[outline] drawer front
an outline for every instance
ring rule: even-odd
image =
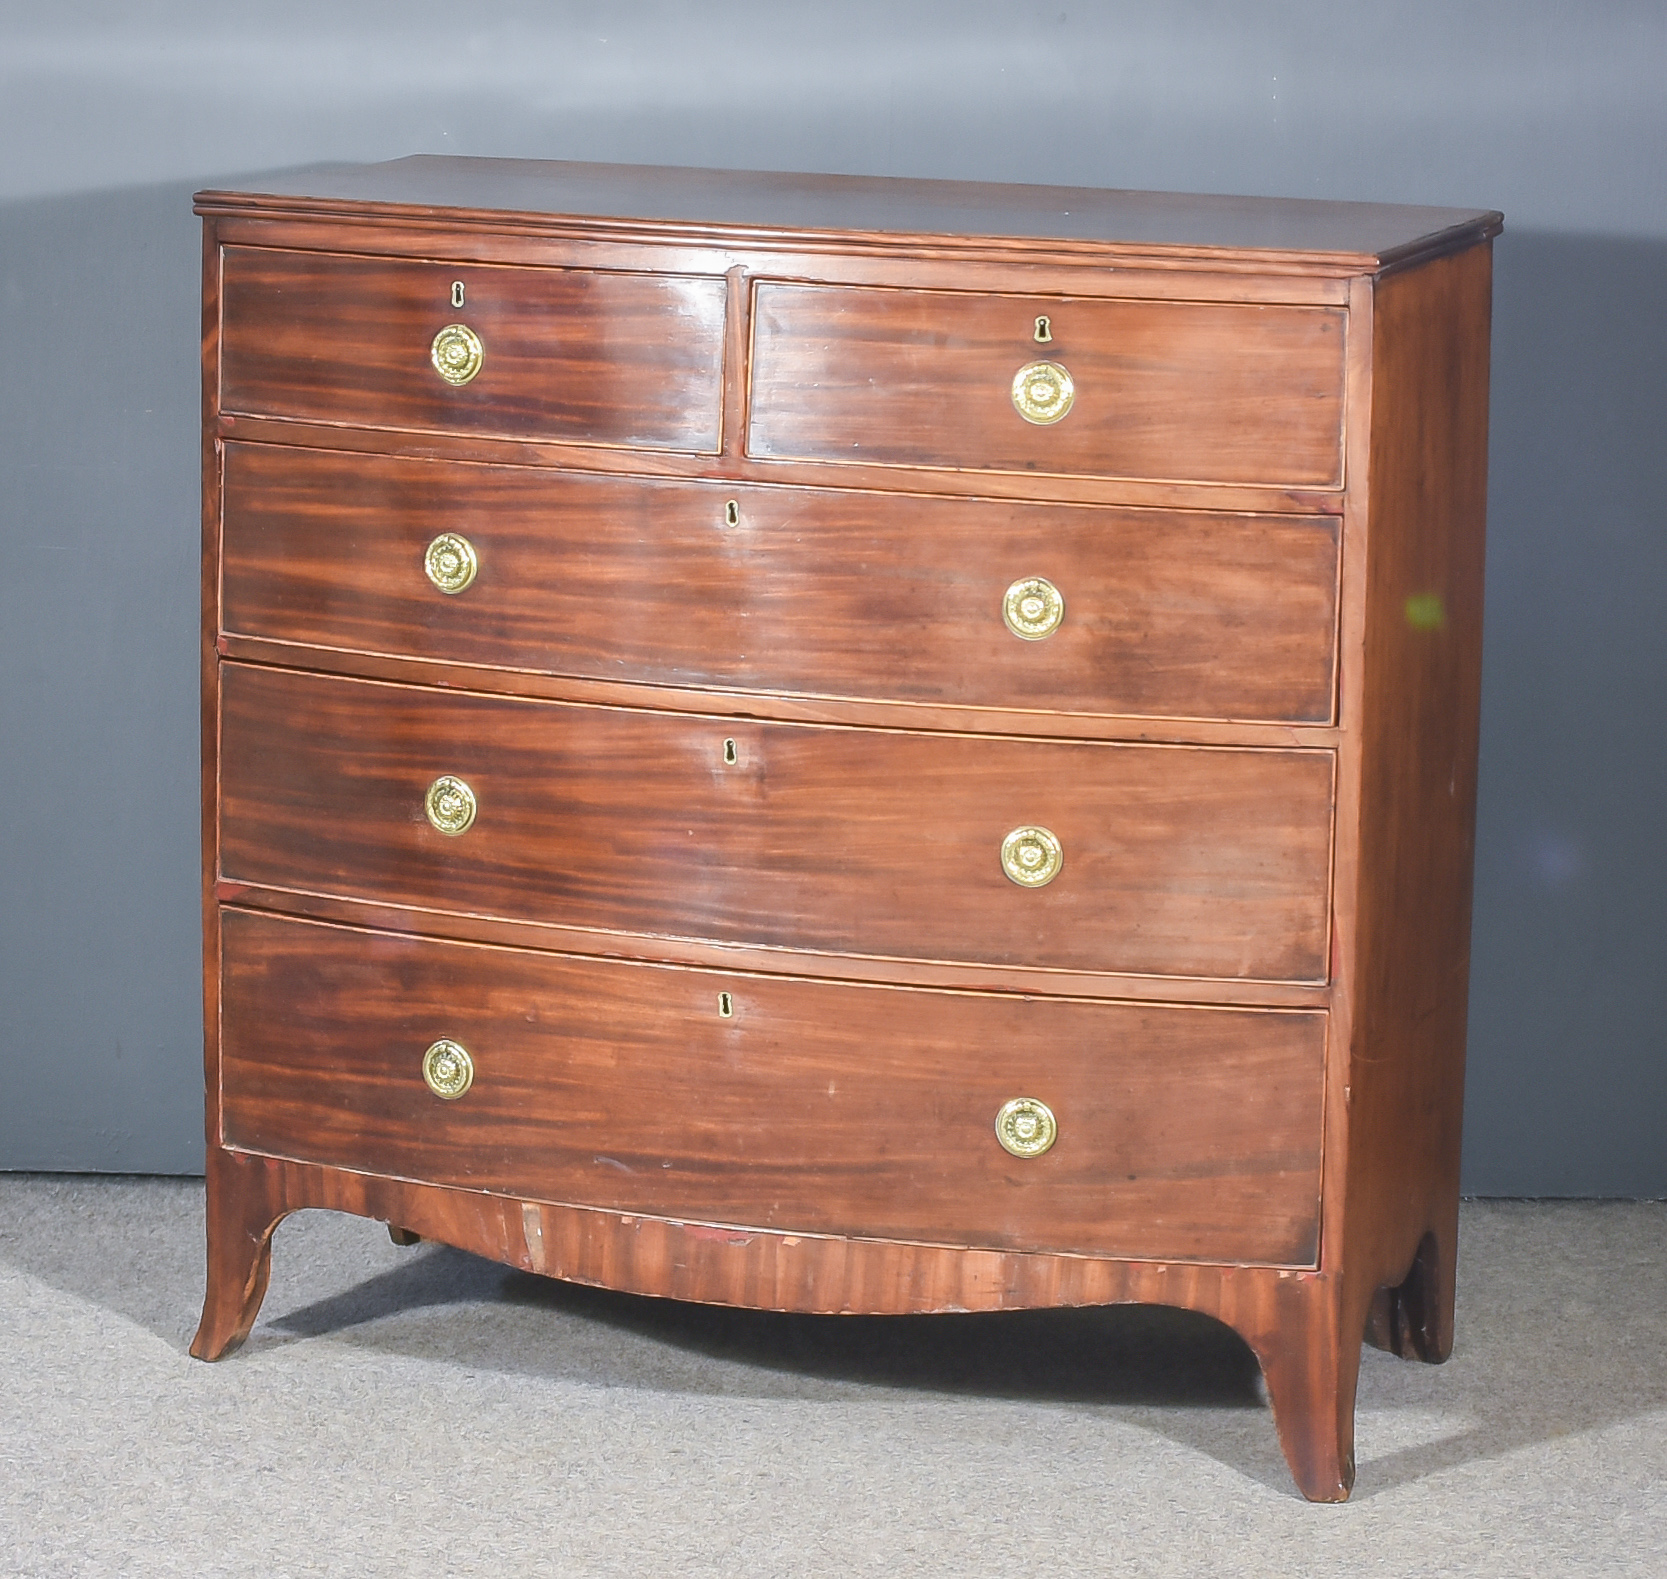
[[[1225,515],[623,479],[230,443],[224,469],[223,618],[227,631],[324,646],[612,680],[964,706],[1106,714],[1327,722],[1333,714],[1338,518]],[[1003,620],[1006,590],[1040,575],[1058,589],[1065,612],[1051,635],[1021,639]],[[461,533],[477,557],[474,578],[461,593],[443,592],[424,570],[427,547],[444,533]]]
[[[1336,308],[1013,296],[762,283],[756,288],[749,453],[757,457],[1195,482],[1332,488],[1342,485],[1345,313]],[[1042,426],[1026,420],[1014,406],[1014,375],[1037,360],[1056,363],[1070,374],[1075,398],[1063,416]],[[1036,343],[1037,318],[1047,317],[1051,341]]]
[[[1053,742],[717,719],[481,696],[227,664],[222,666],[222,875],[236,881],[575,926],[836,953],[1181,976],[1317,981],[1325,977],[1333,762],[1330,752]],[[1046,886],[1021,886],[1005,874],[1001,849],[1012,831],[1039,825],[1058,839],[1064,866]],[[429,786],[447,774],[467,784],[477,809],[466,833],[437,833],[424,812]]]
[[[371,427],[715,453],[720,441],[722,346],[726,288],[721,278],[407,261],[229,246],[222,253],[221,407],[225,412]],[[435,338],[451,325],[464,325],[480,342],[480,369],[464,384],[451,384],[435,369]],[[463,285],[463,306],[452,305],[456,284]]]
[[[748,977],[461,945],[226,910],[223,917],[222,1122],[226,1144],[324,1164],[606,1209],[774,1229],[1123,1256],[1312,1265],[1317,1251],[1324,1014],[1135,1006]],[[1056,1143],[1041,1156],[1013,1157],[996,1140],[997,1110],[1018,1096],[1046,1103],[1057,1123]],[[422,1076],[425,1049],[443,1037],[467,1050],[473,1083],[454,1101],[432,1095]]]

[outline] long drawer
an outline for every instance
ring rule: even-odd
[[[1341,485],[1346,312],[1330,307],[1069,298],[766,283],[756,286],[748,451],[753,457],[1198,482],[1333,488]],[[1022,368],[1051,365],[1040,381],[1018,378]]]
[[[223,912],[222,1117],[224,1143],[257,1152],[552,1201],[742,1226],[1126,1256],[1311,1265],[1316,1255],[1325,1020],[1323,1013],[1136,1006],[824,983],[568,958],[315,924],[231,909]],[[996,1139],[997,1112],[1017,1098],[1046,1105],[1058,1137],[1042,1155],[1012,1156]],[[424,1081],[425,1051],[442,1038],[464,1049],[473,1078],[461,1096],[442,1101]]]
[[[643,480],[231,443],[225,447],[222,581],[225,630],[313,645],[585,677],[696,687],[1090,714],[1328,722],[1333,708],[1339,530],[1337,517],[1216,514]],[[1027,624],[1014,602],[1036,577],[1047,581],[1041,619]],[[465,555],[449,578],[429,554]]]
[[[725,282],[717,277],[413,261],[235,246],[222,252],[221,408],[224,412],[396,429],[701,452],[719,449]]]
[[[1313,981],[1325,978],[1334,758],[1329,751],[1172,747],[961,736],[722,719],[491,697],[229,664],[222,666],[221,870],[227,880],[649,936],[680,936],[831,953],[1181,976]],[[463,833],[437,831],[427,815],[431,790],[443,779],[459,781],[438,802],[441,823],[472,819]]]

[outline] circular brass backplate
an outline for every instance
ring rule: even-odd
[[[1044,886],[1058,876],[1063,864],[1062,847],[1057,837],[1048,829],[1038,826],[1023,826],[1013,830],[1004,838],[1001,848],[1001,861],[1004,872],[1017,885],[1033,888]]]
[[[431,348],[431,361],[438,375],[448,383],[457,386],[466,385],[480,372],[483,363],[484,349],[481,340],[467,325],[451,324],[441,329],[434,338]]]
[[[998,1140],[1005,1150],[1018,1157],[1025,1158],[1040,1156],[1052,1147],[1057,1137],[1057,1124],[1054,1114],[1046,1104],[1034,1098],[1019,1097],[1005,1103],[996,1116],[995,1127]]]
[[[1005,592],[1002,609],[1004,622],[1013,635],[1025,640],[1036,641],[1050,636],[1062,622],[1064,611],[1064,598],[1052,583],[1042,577],[1028,577],[1014,582]]]
[[[467,782],[451,775],[442,775],[430,785],[425,797],[425,811],[428,819],[437,831],[448,836],[460,836],[472,825],[477,813],[476,797]]]
[[[442,592],[451,595],[459,594],[472,584],[478,570],[478,557],[473,546],[467,538],[458,533],[448,532],[436,537],[427,548],[424,558],[424,570],[431,583]]]
[[[443,1038],[430,1045],[423,1056],[422,1069],[424,1081],[435,1095],[447,1101],[458,1099],[470,1089],[474,1076],[474,1065],[470,1054],[461,1044],[450,1039]]]
[[[1067,369],[1058,363],[1047,360],[1026,364],[1014,376],[1011,388],[1011,398],[1016,409],[1026,421],[1039,425],[1047,425],[1058,422],[1069,412],[1074,400],[1074,383]]]

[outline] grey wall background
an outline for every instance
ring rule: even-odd
[[[561,4],[509,1],[0,3],[0,805],[0,1167],[188,1172],[201,1166],[196,659],[198,239],[191,190],[285,164],[450,152],[1059,182],[1502,207],[1510,227],[1497,246],[1489,593],[1465,1182],[1470,1193],[1667,1195],[1667,946],[1662,789],[1667,721],[1667,9],[1660,1],[1289,0],[1283,4],[684,3]]]

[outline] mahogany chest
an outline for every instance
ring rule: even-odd
[[[421,157],[197,197],[205,221],[203,690],[209,1289],[194,1354],[214,1359],[247,1334],[265,1288],[273,1225],[303,1206],[351,1211],[539,1273],[643,1293],[780,1310],[901,1313],[1141,1301],[1192,1307],[1234,1326],[1259,1356],[1292,1472],[1312,1499],[1347,1495],[1361,1339],[1437,1361],[1451,1341],[1482,590],[1491,212]]]

